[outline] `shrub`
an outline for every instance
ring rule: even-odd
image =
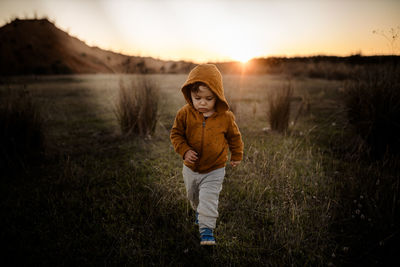
[[[400,126],[399,122],[400,114],[400,79],[399,68],[393,65],[383,68],[379,68],[367,70],[359,76],[359,79],[347,84],[345,92],[347,112],[348,119],[356,133],[360,137],[371,156],[381,158],[385,153],[396,154],[400,152]]]
[[[268,112],[267,110],[268,119],[271,129],[272,130],[280,132],[286,132],[288,128],[289,124],[290,108],[290,104],[291,98],[293,94],[293,90],[289,83],[289,85],[285,87],[280,90],[270,94],[268,98]]]
[[[6,168],[9,170],[13,168],[23,166],[27,161],[36,157],[44,151],[45,143],[43,121],[38,109],[31,96],[28,91],[19,91],[8,89],[1,92],[0,109],[0,144],[1,148],[0,152],[1,164],[1,169]]]
[[[158,87],[148,78],[143,77],[132,81],[130,87],[126,87],[122,81],[120,81],[119,90],[119,94],[116,106],[115,113],[121,129],[124,134],[131,135],[136,134],[142,136],[148,136],[154,133],[157,121],[157,117],[159,94]]]

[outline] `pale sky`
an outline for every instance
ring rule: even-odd
[[[394,27],[400,34],[400,0],[218,0],[203,0],[199,1],[183,0],[0,0],[0,22],[1,26],[15,16],[32,18],[36,12],[38,17],[46,16],[60,28],[84,41],[89,45],[130,55],[149,56],[163,59],[190,60],[198,63],[208,61],[240,60],[244,61],[254,57],[283,56],[335,55],[344,56],[359,53],[364,55],[400,53],[400,39],[396,43],[394,48],[382,35],[372,34],[372,30],[381,30],[389,36],[389,30]]]

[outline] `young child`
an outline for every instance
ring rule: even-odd
[[[238,127],[235,122],[233,113],[229,110],[229,106],[225,98],[221,74],[215,65],[209,64],[203,64],[195,67],[190,73],[181,90],[187,103],[178,111],[171,131],[170,138],[176,152],[182,156],[184,163],[182,171],[188,199],[189,199],[192,207],[196,212],[196,222],[199,226],[201,245],[215,245],[215,239],[213,235],[218,215],[218,201],[225,173],[225,165],[228,158],[228,147],[231,152],[230,164],[234,167],[241,162],[243,155],[243,144]]]

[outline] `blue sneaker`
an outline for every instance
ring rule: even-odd
[[[195,220],[194,224],[197,225],[199,224],[198,219],[198,215],[199,215],[197,211],[195,214]]]
[[[200,230],[200,245],[216,245],[216,243],[215,238],[214,238],[212,229],[207,228],[203,228],[201,229]]]

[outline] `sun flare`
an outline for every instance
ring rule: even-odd
[[[253,58],[254,58],[261,55],[262,54],[262,50],[252,43],[247,44],[243,42],[241,46],[238,46],[232,47],[226,52],[229,53],[229,57],[236,61],[238,61],[244,64],[246,63]]]
[[[247,62],[251,59],[255,57],[254,52],[250,49],[243,48],[243,49],[236,51],[232,51],[232,53],[231,58],[236,61],[238,61],[242,63],[246,63]]]
[[[252,57],[253,56],[241,55],[239,56],[234,56],[233,59],[240,62],[244,64],[248,62]]]

